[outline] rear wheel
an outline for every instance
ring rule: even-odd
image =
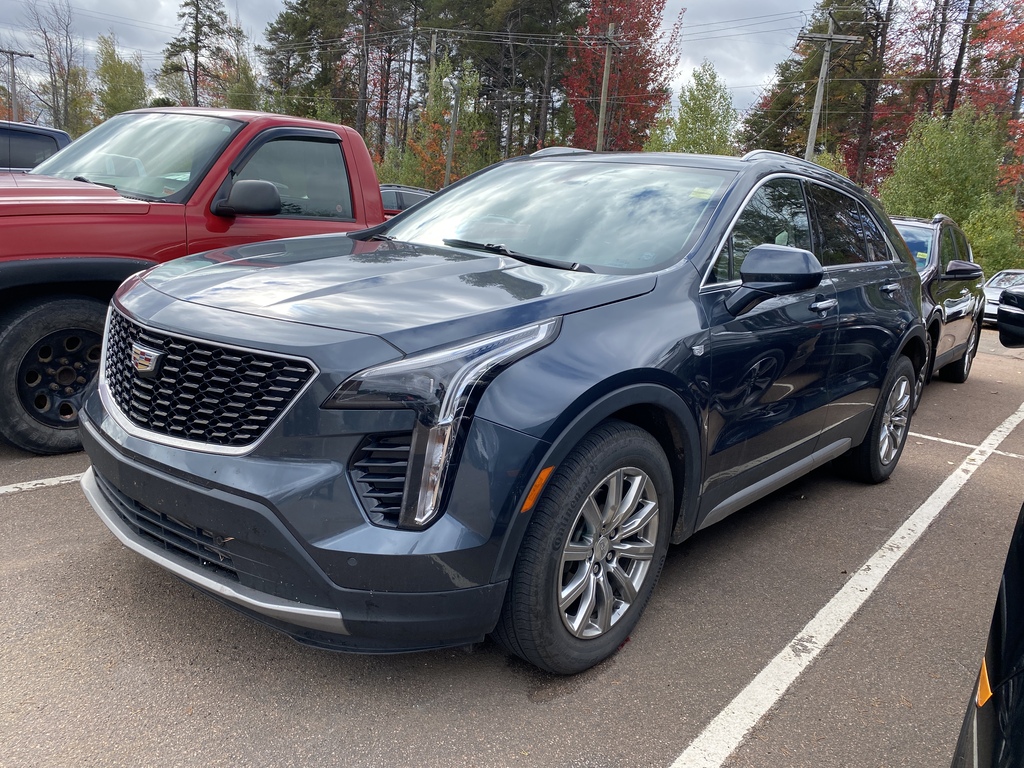
[[[878,483],[887,479],[895,469],[905,444],[913,411],[915,384],[915,371],[908,357],[902,355],[886,379],[867,434],[863,442],[844,457],[849,474],[855,479],[870,483]]]
[[[940,375],[944,380],[954,383],[965,383],[969,376],[974,358],[977,353],[980,336],[979,326],[976,322],[972,327],[964,353],[961,359],[947,365],[940,369]]]
[[[83,297],[51,297],[20,306],[0,318],[0,435],[18,448],[39,454],[56,454],[80,449],[79,412],[86,390],[98,372],[106,306],[103,302]]]
[[[672,475],[666,456],[655,439],[642,429],[622,422],[608,422],[587,435],[560,466],[545,491],[523,540],[494,637],[510,651],[546,671],[561,674],[579,673],[613,654],[634,629],[660,574],[668,548],[672,513]]]

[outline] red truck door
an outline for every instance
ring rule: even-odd
[[[351,231],[368,226],[361,184],[371,184],[375,192],[378,188],[376,178],[367,181],[360,178],[338,135],[328,130],[278,127],[263,131],[238,155],[220,181],[219,187],[203,186],[214,191],[214,195],[197,193],[189,203],[186,219],[189,253],[241,243],[305,235]],[[269,181],[278,187],[283,208],[277,216],[245,215],[225,216],[214,214],[218,202],[226,200],[233,182],[248,179]],[[354,148],[366,153],[365,147]]]

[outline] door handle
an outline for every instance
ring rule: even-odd
[[[816,312],[824,313],[838,305],[838,300],[834,298],[824,299],[813,302],[809,307],[810,310]]]
[[[890,283],[884,285],[880,287],[881,292],[890,295],[891,295],[900,289],[900,283]]]

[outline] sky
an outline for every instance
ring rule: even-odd
[[[667,26],[673,22],[683,6],[682,55],[675,83],[676,90],[688,81],[690,72],[706,58],[711,62],[732,93],[735,105],[741,114],[751,106],[771,79],[776,64],[787,57],[814,7],[813,0],[689,0],[667,0],[665,14]],[[181,0],[74,0],[71,4],[75,27],[88,52],[94,51],[98,35],[114,33],[123,53],[141,52],[145,71],[150,74],[159,68],[164,47],[180,30],[176,15]],[[224,0],[229,14],[240,19],[243,28],[256,43],[260,42],[267,25],[283,8],[282,0]],[[0,4],[0,49],[28,50],[23,3],[6,0]],[[6,55],[0,58],[0,77],[7,78]],[[18,62],[19,72],[29,64]],[[39,0],[41,9],[47,0]]]

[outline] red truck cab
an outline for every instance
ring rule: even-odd
[[[78,449],[78,408],[83,393],[98,371],[106,302],[127,276],[169,259],[224,246],[303,235],[360,230],[384,221],[381,193],[372,160],[361,137],[349,127],[288,116],[220,109],[167,108],[138,110],[115,116],[26,174],[0,174],[0,436],[20,448],[37,453],[57,453]]]

